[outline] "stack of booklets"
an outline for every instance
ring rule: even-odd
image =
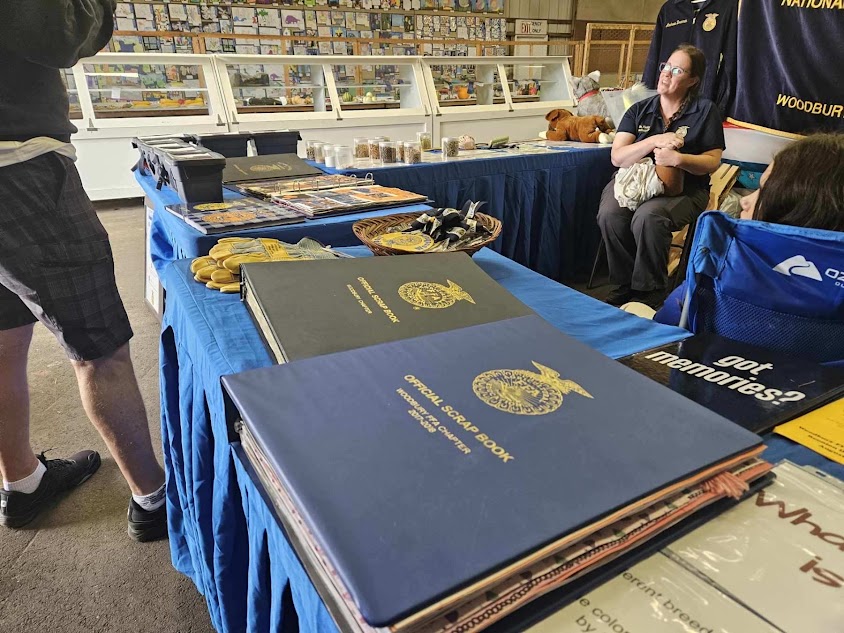
[[[230,231],[234,229],[247,229],[304,222],[304,215],[292,209],[281,207],[264,201],[246,198],[241,198],[215,203],[168,205],[165,209],[204,234],[212,234]]]
[[[695,335],[683,340],[622,358],[620,362],[754,432],[762,433],[844,395],[844,369],[820,365],[816,362],[707,333]]]
[[[323,285],[312,272],[310,292],[323,295],[320,302],[298,307],[299,294],[283,298],[302,324],[336,311],[333,335],[316,325],[296,334],[300,360],[223,378],[223,385],[238,413],[241,444],[281,519],[287,535],[341,631],[367,632],[386,627],[395,633],[480,631],[538,598],[667,533],[679,523],[724,497],[739,497],[771,467],[758,457],[764,447],[755,435],[566,336],[535,315],[512,316],[513,304],[494,313],[460,270],[423,271],[380,279],[380,263],[418,257],[369,259],[379,264],[367,271],[349,268],[358,285],[334,280]],[[366,260],[306,262],[285,268],[285,273],[304,267],[340,270]],[[457,308],[487,310],[482,323],[467,326],[448,313]],[[394,330],[378,345],[368,330],[389,330],[394,325],[417,330],[398,340]],[[454,269],[461,253],[417,256],[447,260]],[[335,354],[320,339],[344,340]],[[275,330],[286,350],[291,330]],[[273,264],[244,265],[244,284],[252,269]],[[409,304],[411,313],[397,311],[401,304]]]
[[[332,215],[418,203],[428,201],[426,196],[394,188],[375,185],[368,186],[342,187],[320,192],[282,194],[271,197],[274,203],[303,213],[309,217]]]

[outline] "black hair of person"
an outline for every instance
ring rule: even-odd
[[[765,185],[761,188],[752,219],[768,222],[810,228],[838,231],[844,231],[844,133],[822,133],[808,136],[787,146],[774,157],[773,166]]]

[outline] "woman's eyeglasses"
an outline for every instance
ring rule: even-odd
[[[670,74],[675,77],[687,72],[689,72],[680,67],[674,66],[672,67],[668,62],[664,62],[659,65],[659,73],[666,72]]]

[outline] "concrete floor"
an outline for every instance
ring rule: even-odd
[[[167,541],[138,545],[126,536],[126,510],[130,492],[99,436],[87,420],[81,405],[73,372],[56,340],[42,327],[37,325],[29,359],[32,443],[36,451],[55,448],[48,456],[60,456],[87,448],[99,450],[104,464],[95,476],[22,531],[0,530],[0,633],[40,633],[44,631],[128,633],[203,633],[213,631],[204,600],[189,580],[172,569]],[[138,381],[146,404],[154,443],[160,455],[158,360],[159,322],[143,301],[144,253],[143,207],[135,201],[121,206],[99,205],[100,218],[109,233],[116,258],[116,278],[135,333],[131,346]],[[587,292],[583,283],[573,286],[601,299],[608,289],[606,285]]]
[[[29,357],[32,444],[36,451],[55,448],[47,457],[59,457],[83,449],[99,450],[104,460],[98,473],[23,531],[0,530],[0,633],[40,633],[46,631],[128,633],[204,633],[213,631],[204,600],[191,582],[172,568],[167,541],[138,545],[126,535],[126,512],[130,493],[115,464],[82,409],[72,369],[52,336],[40,324],[36,329]],[[159,322],[143,302],[144,252],[143,207],[136,203],[129,205],[100,207],[100,217],[109,234],[116,257],[116,278],[135,333],[131,348],[140,387],[147,408],[154,444],[160,452],[158,369]]]

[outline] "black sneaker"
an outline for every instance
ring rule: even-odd
[[[634,300],[638,301],[647,305],[653,309],[658,311],[664,303],[668,293],[667,293],[666,289],[657,289],[649,291],[636,291],[634,294]]]
[[[633,296],[633,291],[629,285],[620,285],[622,286],[617,286],[610,291],[605,300],[606,303],[615,306],[620,306],[629,301]]]
[[[139,542],[148,542],[164,538],[168,535],[167,524],[166,503],[156,510],[151,511],[147,511],[142,508],[131,498],[128,510],[128,533],[130,537]]]
[[[59,494],[82,484],[96,472],[101,464],[100,455],[94,451],[87,450],[79,452],[67,459],[47,460],[43,453],[37,457],[47,468],[36,491],[30,494],[0,490],[0,525],[10,528],[20,528],[31,522]]]

